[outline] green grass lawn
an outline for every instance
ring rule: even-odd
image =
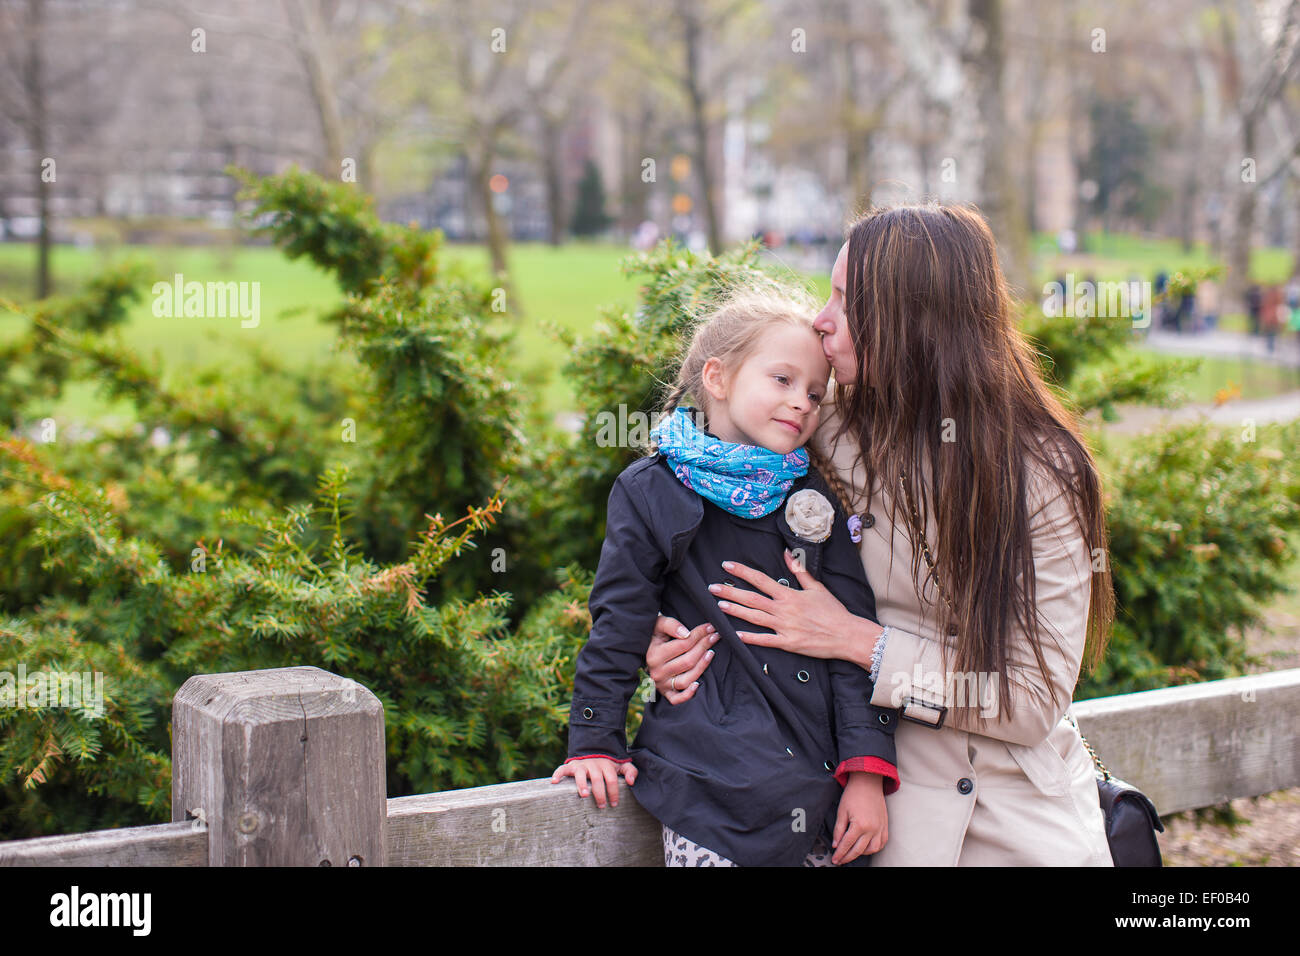
[[[157,281],[170,281],[176,272],[186,280],[260,282],[260,322],[256,328],[242,328],[239,318],[160,318],[153,315],[150,290],[133,308],[123,332],[125,342],[146,356],[158,354],[170,385],[182,384],[188,369],[196,365],[241,364],[254,342],[295,363],[314,364],[331,356],[335,331],[319,319],[342,303],[342,296],[333,278],[305,260],[289,261],[274,247],[120,247],[111,252],[57,245],[52,254],[52,269],[57,293],[72,292],[87,276],[131,254],[150,261]],[[562,346],[544,332],[539,320],[546,319],[573,330],[587,331],[603,305],[635,307],[638,281],[622,274],[618,264],[631,252],[623,246],[573,243],[557,249],[543,244],[518,244],[511,249],[511,266],[523,308],[512,375],[539,368],[551,374],[538,399],[549,412],[571,406],[571,391],[558,372],[565,357]],[[19,302],[30,301],[36,249],[32,244],[0,243],[0,295]],[[114,406],[96,397],[92,385],[74,385],[54,408],[35,410],[65,420],[88,422],[129,414],[129,406]],[[448,259],[487,269],[487,255],[484,247],[448,245],[444,253]],[[0,339],[21,333],[27,320],[0,309]]]
[[[1243,400],[1261,399],[1300,389],[1300,371],[1247,358],[1200,357],[1200,368],[1181,382],[1188,393],[1189,401],[1196,403],[1213,403],[1219,390],[1237,388],[1241,393],[1236,397]],[[1135,347],[1135,351],[1154,358],[1167,359],[1174,357],[1142,347]]]
[[[637,306],[639,278],[622,274],[620,263],[635,251],[623,245],[571,242],[558,248],[538,242],[511,246],[509,264],[522,301],[523,316],[516,339],[516,371],[545,375],[545,383],[536,399],[550,415],[574,406],[573,391],[562,375],[562,367],[567,358],[566,350],[541,325],[543,319],[580,334],[588,333],[604,306],[614,306],[630,312]],[[448,257],[484,272],[490,267],[486,247],[474,245],[446,246]]]
[[[163,246],[92,248],[55,246],[51,265],[57,293],[71,292],[102,267],[129,255],[147,260],[157,281],[168,281],[179,271],[187,280],[260,282],[260,322],[257,328],[242,329],[238,318],[156,318],[152,313],[152,294],[147,288],[123,332],[125,342],[146,356],[159,356],[168,386],[181,387],[194,366],[219,364],[239,368],[254,342],[295,363],[316,364],[330,357],[334,342],[333,330],[319,320],[342,301],[334,279],[305,260],[291,261],[269,246]],[[511,374],[519,380],[540,375],[534,402],[548,415],[572,407],[572,390],[561,374],[566,353],[543,327],[544,319],[579,333],[588,331],[604,305],[632,309],[637,301],[638,280],[622,275],[619,264],[631,251],[623,245],[573,242],[557,248],[538,243],[516,244],[509,253],[519,301],[507,304],[509,314],[520,318]],[[1209,264],[1202,244],[1185,253],[1178,242],[1112,235],[1090,237],[1090,252],[1083,256],[1059,257],[1051,237],[1036,237],[1038,273],[1047,278],[1069,270],[1101,279],[1126,279],[1132,272],[1149,279],[1158,268],[1181,269]],[[1259,397],[1297,387],[1282,370],[1260,364],[1218,359],[1206,361],[1191,387],[1195,401],[1212,401],[1216,390],[1237,382],[1245,397]],[[0,243],[0,295],[22,302],[30,299],[36,247],[23,243]],[[53,407],[31,411],[63,420],[89,422],[130,414],[129,405],[112,406],[95,395],[92,386],[77,384]],[[1279,249],[1257,249],[1252,268],[1257,278],[1275,282],[1289,271],[1289,253]],[[480,245],[447,245],[445,257],[485,271],[489,257]],[[26,320],[0,309],[0,340],[19,333]],[[822,299],[830,294],[828,274],[805,276]],[[1219,323],[1226,328],[1243,319],[1229,316]]]

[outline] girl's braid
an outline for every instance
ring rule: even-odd
[[[804,446],[813,465],[822,476],[833,491],[846,515],[852,515],[858,513],[851,505],[852,500],[845,485],[833,465],[809,442]]]
[[[679,402],[689,389],[685,383],[678,382],[667,395],[661,410],[664,417],[672,415],[677,407]],[[658,443],[657,438],[651,437],[649,443],[649,455],[658,454]]]

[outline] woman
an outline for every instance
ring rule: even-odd
[[[821,423],[809,446],[814,462],[861,520],[860,550],[881,624],[853,615],[793,562],[799,587],[784,587],[733,558],[718,595],[726,613],[757,629],[740,633],[747,642],[816,657],[846,659],[874,672],[873,704],[901,708],[896,737],[900,789],[887,798],[888,838],[874,865],[1112,865],[1091,762],[1077,731],[1065,717],[1084,659],[1096,666],[1115,612],[1099,476],[1074,420],[1043,382],[1031,350],[1017,329],[993,237],[977,212],[934,204],[879,210],[855,221],[834,265],[832,297],[816,321],[837,382],[823,404]],[[674,704],[686,707],[709,658],[704,625],[689,633],[678,620],[660,617],[646,662],[657,687]]]

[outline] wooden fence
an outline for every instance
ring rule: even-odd
[[[191,677],[176,694],[173,713],[173,822],[168,824],[0,842],[0,865],[205,866],[660,865],[662,856],[659,827],[621,782],[619,807],[597,809],[591,799],[577,800],[571,780],[555,786],[545,779],[387,799],[383,712],[376,696],[358,683],[311,666]],[[1164,814],[1300,785],[1300,668],[1074,703],[1072,709],[1083,731],[1114,774],[1144,790]]]

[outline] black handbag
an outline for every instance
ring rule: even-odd
[[[1108,771],[1082,732],[1073,716],[1067,713],[1066,717],[1079,733],[1085,747],[1093,761],[1096,774],[1101,808],[1104,814],[1107,837],[1114,865],[1118,867],[1161,867],[1163,863],[1155,831],[1163,832],[1164,828],[1154,804],[1136,788],[1114,776]]]
[[[1136,788],[1114,776],[1108,771],[1084,736],[1073,716],[1067,712],[1065,716],[1075,728],[1093,761],[1097,780],[1100,806],[1104,816],[1106,835],[1114,867],[1162,867],[1162,859],[1155,831],[1165,831],[1153,802]],[[904,474],[900,474],[900,484],[910,510],[914,530],[918,534],[922,550],[938,592],[956,616],[955,609],[942,590],[914,504]]]

